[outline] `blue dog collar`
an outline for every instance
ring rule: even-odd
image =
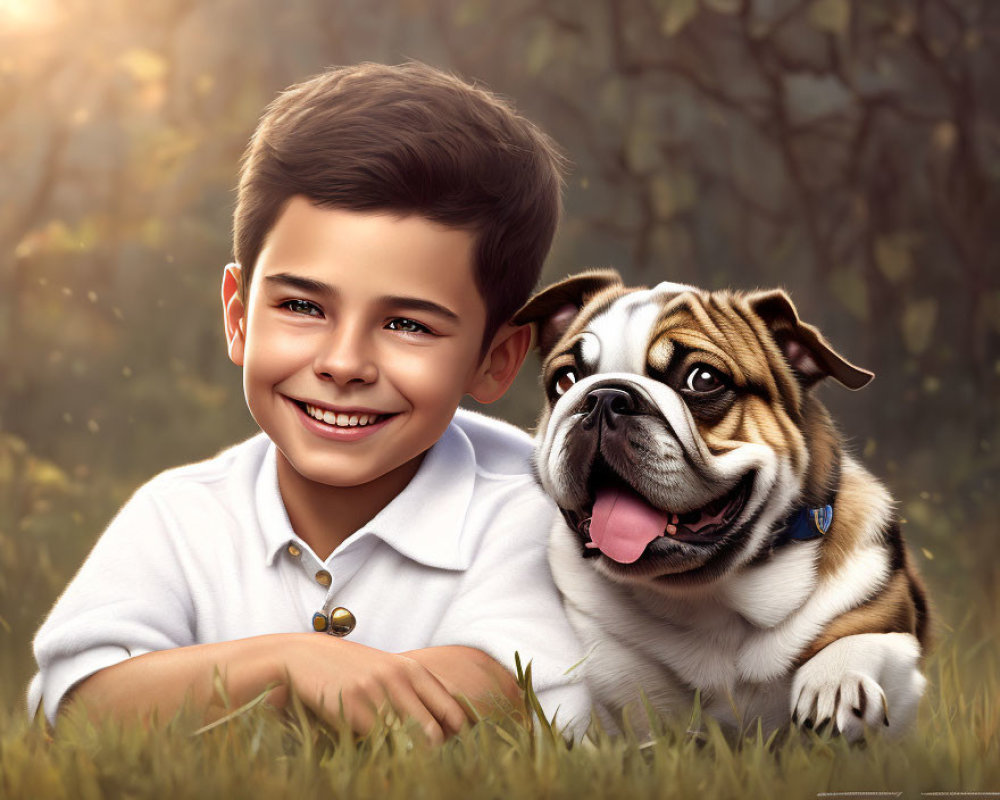
[[[822,507],[814,508],[803,507],[792,513],[787,519],[784,528],[775,542],[776,546],[792,541],[807,541],[821,537],[829,531],[833,520],[833,506],[828,504]]]

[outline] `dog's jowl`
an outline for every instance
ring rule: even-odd
[[[899,733],[912,722],[925,683],[918,666],[928,627],[925,594],[908,558],[888,491],[848,453],[813,388],[826,378],[858,390],[873,377],[838,354],[815,328],[801,321],[785,292],[708,292],[672,283],[628,289],[614,271],[590,271],[553,285],[531,299],[515,320],[536,325],[547,401],[538,426],[535,457],[538,479],[563,512],[549,544],[552,570],[588,653],[581,667],[606,725],[618,725],[625,713],[640,730],[647,720],[642,695],[661,713],[688,713],[698,689],[703,710],[736,730],[781,727],[791,720],[808,727],[826,726],[854,740],[872,728]]]

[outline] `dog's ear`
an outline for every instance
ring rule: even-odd
[[[624,286],[621,276],[613,269],[591,270],[571,276],[547,287],[533,296],[511,319],[514,325],[532,324],[537,327],[536,346],[543,360],[563,335],[582,308],[597,293],[613,286]]]
[[[801,321],[791,300],[782,289],[751,294],[747,299],[751,308],[767,324],[772,336],[801,383],[806,389],[829,375],[851,390],[861,389],[875,377],[873,373],[852,364],[833,349],[816,327]]]

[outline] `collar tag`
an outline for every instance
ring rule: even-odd
[[[817,508],[801,508],[790,517],[786,528],[778,543],[791,540],[806,541],[821,537],[828,532],[832,524],[833,516],[833,508],[830,504]]]
[[[831,505],[826,505],[820,508],[815,508],[810,510],[813,526],[823,535],[829,531],[833,518],[833,509]]]

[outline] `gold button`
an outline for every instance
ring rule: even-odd
[[[290,556],[297,558],[301,556],[301,549],[297,547],[294,543],[289,543],[287,547],[287,551]]]
[[[332,584],[332,577],[330,573],[326,570],[322,570],[317,572],[315,576],[316,581],[323,586],[328,587]]]
[[[346,636],[356,627],[356,619],[352,612],[343,607],[337,607],[332,610],[330,614],[328,626],[328,632],[335,636],[341,637]]]

